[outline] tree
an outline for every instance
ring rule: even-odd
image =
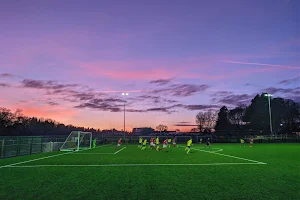
[[[168,127],[165,125],[160,124],[160,126],[159,124],[156,128],[156,130],[162,132],[163,131],[167,131]]]
[[[279,131],[283,131],[289,133],[293,132],[298,130],[297,125],[300,121],[300,104],[288,99],[278,98],[274,98],[270,100],[271,107],[271,111],[272,125],[273,133],[279,133]],[[251,101],[251,105],[247,108],[244,117],[244,121],[249,123],[249,128],[256,130],[263,130],[269,132],[270,129],[269,107],[267,98],[263,94],[259,95],[256,95],[254,99]]]
[[[216,122],[216,116],[217,116],[215,112],[209,111],[205,111],[207,112],[199,112],[196,116],[196,122],[200,131],[203,131],[205,129],[212,129],[214,126]]]
[[[251,105],[247,108],[244,117],[244,121],[249,123],[250,128],[254,130],[269,130],[269,117],[268,104],[268,100],[263,94],[261,95],[256,95],[254,99],[251,101]]]
[[[193,128],[189,131],[192,132],[199,132],[201,131],[197,128]]]
[[[228,115],[230,123],[238,126],[238,127],[243,124],[243,118],[245,114],[247,106],[244,103],[243,105],[239,105],[239,106],[229,111]]]
[[[10,127],[13,123],[13,114],[9,109],[3,108],[0,107],[0,131],[3,132]]]
[[[218,117],[215,128],[216,131],[221,130],[228,130],[230,127],[230,123],[228,115],[229,115],[229,112],[226,106],[223,106],[220,110],[218,114]]]

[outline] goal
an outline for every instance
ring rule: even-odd
[[[69,135],[66,140],[63,144],[60,149],[60,151],[77,151],[86,149],[90,149],[92,145],[92,133],[90,132],[72,131]]]

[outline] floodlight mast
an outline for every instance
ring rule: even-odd
[[[126,101],[125,99],[124,101],[124,122],[123,135],[124,143],[125,141],[125,122],[126,121],[125,118],[126,120],[125,116],[126,118],[125,111],[126,110],[125,107],[126,103],[125,105]],[[129,93],[122,93],[122,97],[123,96],[125,97],[129,95]]]
[[[271,104],[270,100],[271,96],[274,96],[272,95],[267,93],[263,95],[267,97],[268,97],[268,101],[269,113],[269,117],[270,123],[269,121],[270,125],[270,132],[273,137],[272,119],[271,116]],[[277,137],[276,132],[275,134],[276,139]]]

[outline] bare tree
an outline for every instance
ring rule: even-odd
[[[193,128],[189,131],[192,132],[198,132],[201,131],[197,128]]]
[[[243,104],[229,111],[229,117],[230,123],[238,125],[242,125],[243,123],[243,118],[245,114],[246,108],[247,106]]]
[[[165,125],[160,124],[160,126],[159,124],[156,128],[157,131],[163,132],[161,131],[165,131],[169,128]]]
[[[215,126],[217,117],[217,113],[212,111],[207,111],[205,112],[199,112],[196,116],[196,122],[198,125],[199,130],[202,131],[205,129],[211,129]]]

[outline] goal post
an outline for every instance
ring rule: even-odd
[[[60,149],[60,151],[77,151],[81,150],[90,149],[92,146],[92,134],[91,132],[73,131],[72,131],[67,138],[63,144]]]

